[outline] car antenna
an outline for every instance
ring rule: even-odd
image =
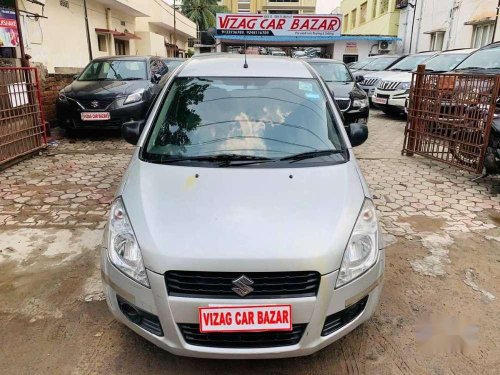
[[[244,65],[244,69],[248,69],[247,56],[247,50],[246,37],[245,35],[244,42],[244,59],[245,57]]]

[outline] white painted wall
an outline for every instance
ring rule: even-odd
[[[412,46],[412,53],[429,50],[431,38],[427,32],[439,29],[445,29],[446,31],[444,38],[443,49],[470,48],[473,29],[473,25],[464,25],[469,21],[483,19],[487,17],[495,18],[498,0],[416,0],[417,2],[415,9],[409,7],[401,11],[398,36],[403,40],[401,44],[401,52],[408,53],[409,51],[413,12],[415,11],[415,22]],[[496,32],[495,41],[500,40],[500,27],[498,27]],[[410,0],[410,2],[415,2],[415,0]]]
[[[44,14],[48,19],[40,18],[36,20],[23,16],[21,20],[26,53],[32,56],[31,61],[44,64],[53,73],[56,67],[71,68],[83,68],[89,61],[83,4],[83,0],[70,0],[69,9],[60,5],[58,1],[51,0],[46,2]],[[106,7],[97,1],[87,0],[89,26],[93,57],[105,56],[110,54],[109,47],[107,52],[99,52],[97,34],[94,28],[115,29],[122,32],[126,30],[132,34],[135,30],[135,17],[111,9],[111,24],[109,28],[106,19]],[[41,13],[41,6],[24,1],[20,3],[25,10],[36,13]],[[136,53],[135,40],[129,40],[129,47],[131,55]],[[125,21],[125,27],[120,23]]]

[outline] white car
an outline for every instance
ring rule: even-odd
[[[283,51],[277,50],[273,50],[271,53],[272,56],[286,56],[286,53]]]
[[[416,54],[409,55],[402,59],[397,63],[386,70],[380,71],[375,72],[363,75],[363,80],[359,84],[362,89],[368,94],[369,98],[373,101],[372,95],[374,95],[375,89],[378,85],[380,81],[400,72],[410,72],[416,68],[420,64],[434,56],[437,55],[437,52],[424,52]]]
[[[372,98],[374,105],[387,113],[404,113],[406,110],[406,106],[409,96],[412,78],[412,72],[405,72],[394,73],[394,74],[380,80]],[[476,49],[457,49],[443,52],[425,61],[426,71],[438,73],[448,72],[457,66],[471,53]]]
[[[171,353],[187,356],[217,358],[272,358],[308,355],[334,342],[370,318],[375,311],[381,293],[384,268],[384,252],[373,202],[352,149],[367,140],[367,125],[351,124],[348,134],[344,128],[341,115],[327,87],[315,71],[302,60],[247,55],[247,69],[242,55],[208,55],[187,61],[173,72],[145,122],[133,121],[122,125],[123,138],[137,146],[112,205],[103,241],[101,261],[105,294],[109,308],[117,319],[138,334]]]

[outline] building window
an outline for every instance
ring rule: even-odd
[[[351,28],[355,28],[356,26],[357,10],[358,9],[354,9],[351,14]]]
[[[103,52],[107,52],[107,40],[106,35],[100,34],[97,35],[98,39],[98,47],[99,51]]]
[[[360,9],[360,24],[362,24],[366,22],[367,18],[367,8],[368,6],[366,1],[365,3],[361,4]]]
[[[388,13],[389,9],[389,0],[381,0],[381,14],[385,14]]]
[[[117,39],[115,39],[115,54],[118,55],[127,55],[128,45],[128,41],[121,40]]]
[[[444,31],[438,31],[430,34],[431,38],[430,45],[430,50],[433,51],[442,51],[443,49],[443,45],[445,33]]]
[[[376,18],[377,16],[377,10],[378,4],[378,0],[373,0],[372,3],[372,19]]]
[[[483,46],[492,42],[493,34],[495,23],[493,22],[489,22],[485,23],[474,25],[471,44],[471,48],[479,48]]]
[[[349,14],[345,14],[343,18],[343,28],[344,32],[348,32],[347,31],[349,28]]]

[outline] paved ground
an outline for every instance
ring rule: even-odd
[[[471,183],[472,175],[417,157],[401,157],[404,122],[373,111],[370,121],[370,139],[356,151],[366,178],[372,190],[388,244],[385,287],[378,313],[372,320],[338,342],[310,357],[268,361],[212,361],[175,357],[148,343],[112,319],[102,298],[98,265],[98,249],[108,205],[127,164],[132,148],[112,134],[69,141],[62,138],[44,154],[24,161],[0,173],[0,374],[106,373],[231,374],[329,374],[352,373],[393,374],[448,374],[497,373],[500,363],[500,317],[498,313],[500,291],[500,182],[494,178]]]

